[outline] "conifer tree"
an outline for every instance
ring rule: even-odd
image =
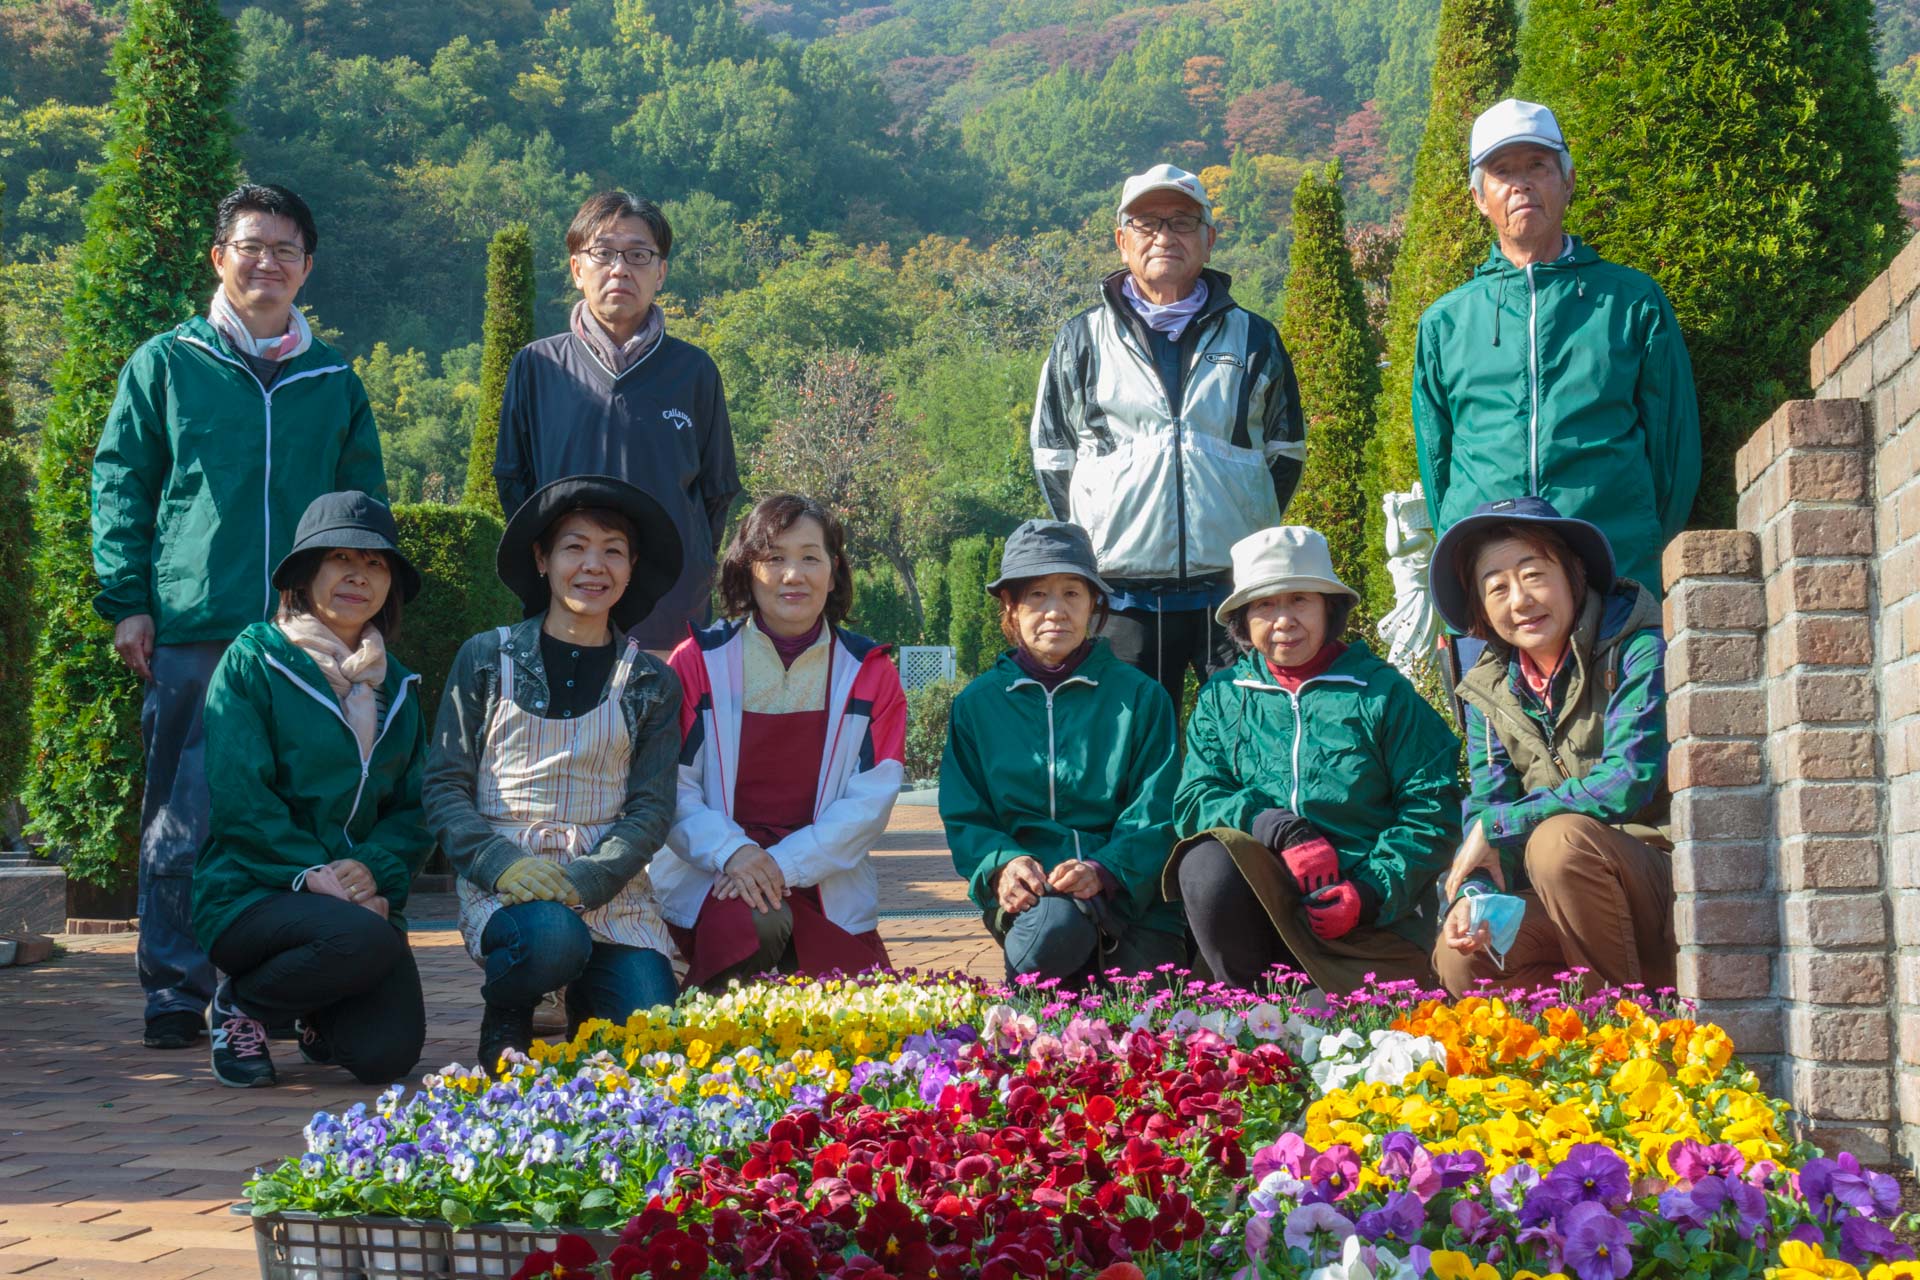
[[[535,282],[530,231],[525,223],[510,223],[495,234],[489,246],[480,385],[462,502],[503,516],[493,473],[500,416],[508,372],[515,354],[534,339]]]
[[[1388,304],[1386,362],[1365,492],[1367,543],[1377,551],[1384,543],[1384,519],[1379,502],[1384,493],[1408,489],[1418,478],[1411,417],[1411,392],[1418,318],[1440,296],[1466,282],[1486,252],[1493,236],[1473,204],[1468,186],[1468,141],[1474,117],[1507,95],[1517,67],[1514,0],[1443,0],[1437,27],[1427,123],[1416,161],[1402,245],[1394,268]],[[1374,576],[1372,602],[1382,611],[1391,605],[1390,585],[1384,573]]]
[[[1693,523],[1717,527],[1734,521],[1733,455],[1781,400],[1808,393],[1808,347],[1900,248],[1908,233],[1896,198],[1900,161],[1890,106],[1875,77],[1872,0],[1616,0],[1598,22],[1587,0],[1533,0],[1521,41],[1522,71],[1515,92],[1554,108],[1574,154],[1576,190],[1568,222],[1604,257],[1648,272],[1663,286],[1681,323],[1692,359],[1701,417],[1704,470]]]
[[[35,600],[40,622],[26,803],[34,830],[66,857],[69,877],[111,887],[132,871],[144,774],[138,723],[142,686],[111,648],[111,627],[94,612],[90,522],[91,463],[122,366],[140,343],[206,306],[213,282],[209,259],[217,201],[235,184],[234,127],[227,105],[235,81],[238,40],[215,0],[133,0],[110,66],[115,80],[110,134],[64,319],[65,351],[53,377],[54,398],[42,434],[36,507]]]
[[[1336,159],[1322,175],[1309,171],[1295,189],[1292,208],[1293,242],[1280,334],[1293,362],[1307,414],[1308,451],[1305,472],[1287,511],[1288,523],[1310,525],[1326,536],[1336,571],[1365,601],[1373,564],[1381,554],[1365,542],[1364,448],[1372,436],[1381,380],[1367,327],[1365,300],[1347,247],[1340,165]]]
[[[951,548],[946,577],[950,603],[950,623],[949,640],[955,651],[956,669],[962,678],[970,678],[982,671],[981,638],[989,617],[997,617],[997,605],[985,594],[985,583],[992,580],[987,568],[989,545],[985,536],[975,535],[957,540]]]
[[[9,385],[14,373],[4,304],[0,302],[0,591],[8,601],[30,601],[32,583],[29,560],[32,526],[31,475],[17,435],[17,422]],[[33,679],[32,651],[35,611],[24,606],[0,611],[0,805],[9,801],[19,792],[25,762]],[[0,197],[4,197],[5,185],[0,182]]]

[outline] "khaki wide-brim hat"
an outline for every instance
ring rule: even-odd
[[[1336,576],[1325,537],[1315,530],[1304,526],[1279,526],[1255,532],[1232,546],[1233,592],[1216,610],[1216,619],[1223,627],[1233,613],[1252,601],[1287,592],[1313,592],[1345,595],[1357,601],[1360,595]]]

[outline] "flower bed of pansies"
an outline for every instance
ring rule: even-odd
[[[1173,970],[1068,997],[1042,983],[1005,990],[953,975],[869,975],[836,981],[772,980],[612,1024],[590,1022],[571,1043],[539,1046],[497,1081],[458,1066],[306,1127],[307,1151],[248,1184],[256,1213],[282,1209],[605,1228],[626,1224],[608,1258],[576,1238],[526,1260],[522,1277],[857,1277],[867,1280],[1294,1278],[1309,1280],[1622,1280],[1626,1277],[1920,1277],[1898,1237],[1899,1187],[1890,1177],[1794,1143],[1784,1105],[1765,1096],[1722,1031],[1642,993],[1552,991],[1450,1002],[1394,985],[1310,1005],[1283,975],[1272,994],[1232,991]]]

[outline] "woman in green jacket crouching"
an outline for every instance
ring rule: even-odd
[[[1158,683],[1114,658],[1106,642],[1089,635],[1096,615],[1104,621],[1107,593],[1086,531],[1062,522],[1035,520],[1022,525],[1007,540],[1000,577],[987,588],[1001,603],[1001,630],[1015,647],[955,698],[940,779],[940,809],[955,864],[1004,952],[1009,982],[1026,974],[1078,984],[1114,969],[1132,973],[1185,960],[1186,946],[1178,910],[1160,900],[1159,881],[1172,840],[1171,815],[1178,766],[1175,708]]]
[[[420,802],[426,735],[414,675],[388,656],[385,646],[421,579],[397,549],[397,530],[389,509],[361,491],[321,495],[300,519],[293,548],[272,575],[282,603],[273,622],[251,624],[229,647],[211,679],[204,716],[205,760],[211,786],[211,823],[194,875],[193,930],[223,977],[209,1009],[214,1075],[231,1088],[276,1084],[266,1027],[297,1022],[306,1060],[341,1065],[364,1083],[385,1083],[408,1073],[417,1061],[426,1036],[423,996],[402,913],[410,882],[431,849]]]
[[[1324,537],[1308,527],[1276,527],[1252,535],[1233,546],[1234,590],[1216,614],[1244,653],[1204,687],[1187,727],[1187,756],[1175,806],[1177,829],[1193,834],[1175,850],[1166,874],[1166,894],[1183,900],[1202,957],[1216,978],[1250,989],[1277,963],[1304,971],[1323,992],[1348,993],[1367,978],[1435,983],[1429,957],[1439,917],[1433,886],[1460,838],[1459,744],[1439,715],[1397,670],[1341,634],[1357,595],[1336,577]]]

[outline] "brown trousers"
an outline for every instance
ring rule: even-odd
[[[1469,993],[1483,978],[1504,989],[1553,985],[1557,973],[1580,966],[1606,985],[1643,984],[1650,990],[1675,984],[1676,966],[1671,854],[1585,816],[1562,814],[1544,821],[1528,840],[1524,857],[1531,889],[1518,892],[1527,907],[1521,928],[1502,971],[1483,950],[1464,955],[1445,944],[1444,931],[1434,950],[1433,963],[1443,985],[1455,996]]]

